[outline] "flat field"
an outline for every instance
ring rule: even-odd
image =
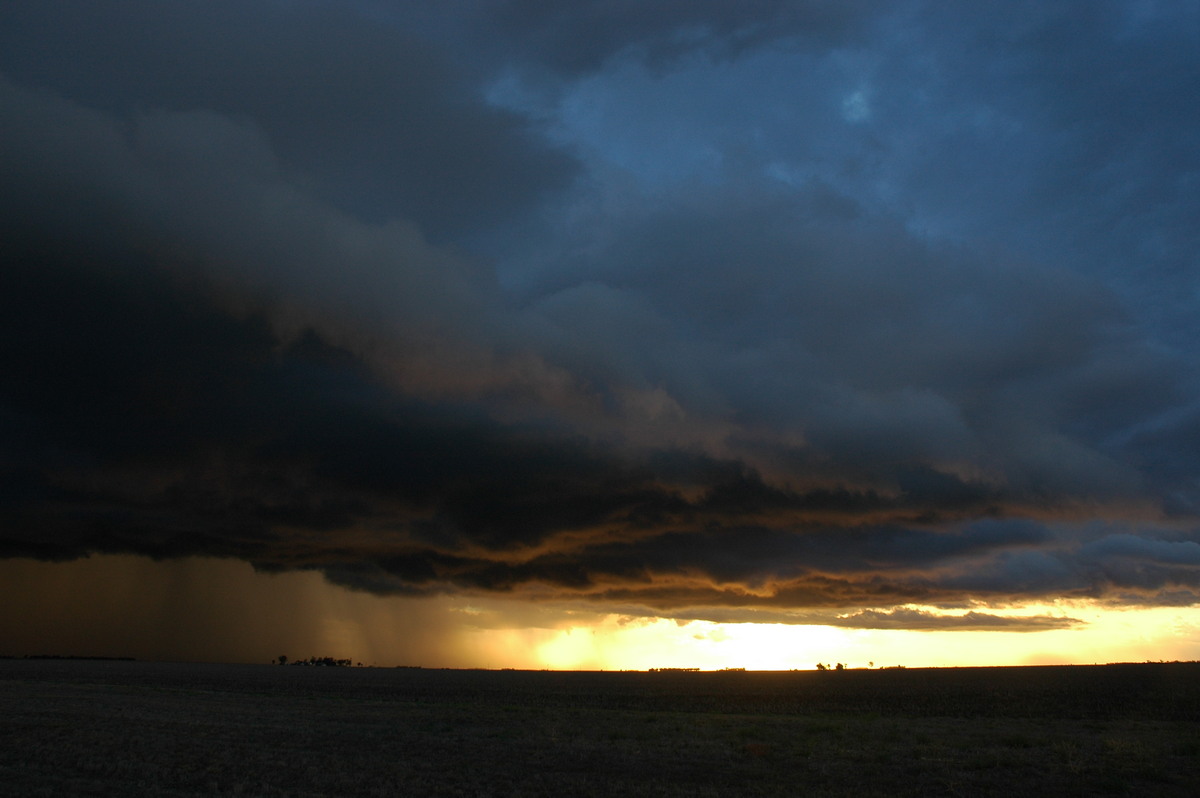
[[[594,673],[295,667],[62,660],[0,660],[0,793],[7,795],[283,795],[306,796],[365,795],[559,796],[570,795],[1024,795],[1124,795],[1193,796],[1200,794],[1200,663],[1049,667],[882,670],[830,672]]]

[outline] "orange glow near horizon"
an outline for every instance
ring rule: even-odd
[[[704,670],[737,667],[755,670],[815,669],[817,663],[843,663],[850,667],[935,667],[1054,664],[1086,664],[1128,661],[1200,659],[1200,611],[1194,608],[1105,610],[1076,607],[1073,614],[1086,618],[1087,624],[1078,628],[1033,632],[884,630],[772,624],[723,624],[695,621],[683,625],[662,618],[622,624],[613,615],[588,628],[564,629],[539,647],[538,656],[552,669],[646,669],[654,667],[698,667]],[[1023,612],[1045,609],[1026,607]]]
[[[855,667],[928,667],[1090,663],[1200,659],[1200,607],[1109,609],[1078,602],[1032,605],[995,614],[1065,615],[1086,621],[1078,627],[1034,632],[877,630],[777,624],[682,622],[486,597],[440,596],[420,599],[376,596],[334,586],[313,571],[266,575],[239,561],[208,559],[156,561],[134,556],[96,556],[66,563],[0,559],[0,597],[9,611],[0,617],[0,655],[52,654],[202,661],[269,662],[281,653],[290,657],[333,656],[381,666],[418,665],[427,667],[640,670],[661,667],[766,670],[813,669],[817,662]]]

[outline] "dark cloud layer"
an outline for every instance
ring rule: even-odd
[[[442,13],[414,3],[124,3],[120,9],[12,2],[0,15],[0,554],[58,560],[99,552],[236,557],[265,570],[318,569],[336,583],[381,593],[494,592],[678,617],[884,628],[1037,629],[1069,626],[1071,619],[918,612],[901,605],[1001,606],[1061,597],[1171,606],[1193,602],[1200,584],[1196,290],[1197,155],[1191,145],[1197,57],[1179,38],[1198,23],[1193,12],[1112,2],[1093,15],[1073,4],[935,9],[922,4],[760,3],[615,4],[461,3]]]
[[[382,25],[342,3],[314,3],[295,8],[279,3],[149,1],[104,8],[85,2],[66,2],[49,12],[37,3],[13,3],[5,12],[0,27],[7,76],[27,86],[48,89],[90,107],[125,113],[141,111],[207,111],[237,120],[249,120],[266,135],[283,166],[339,206],[373,221],[399,214],[419,221],[428,232],[440,235],[506,220],[514,210],[569,182],[575,170],[569,156],[531,142],[524,121],[507,112],[483,106],[448,56],[399,25]]]

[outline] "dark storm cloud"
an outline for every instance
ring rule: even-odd
[[[376,546],[384,567],[418,583],[438,569],[406,571],[413,559],[455,567],[464,582],[496,580],[471,571],[499,567],[489,555],[546,542],[566,532],[602,537],[620,530],[647,540],[629,547],[592,542],[592,549],[511,566],[514,583],[535,578],[562,581],[557,569],[584,574],[628,571],[628,562],[645,562],[662,571],[695,566],[742,580],[761,570],[764,558],[801,558],[817,566],[855,560],[869,550],[882,563],[921,558],[942,545],[954,551],[1028,540],[1028,529],[945,537],[912,535],[907,547],[898,546],[898,530],[846,534],[841,544],[825,535],[797,541],[781,530],[745,529],[724,538],[720,529],[754,519],[857,518],[866,511],[903,516],[940,503],[938,495],[899,499],[824,490],[801,493],[769,486],[742,465],[679,453],[632,461],[574,436],[498,424],[472,406],[424,403],[396,395],[356,355],[328,343],[312,330],[282,340],[260,311],[231,315],[217,297],[150,269],[136,252],[91,254],[38,241],[10,248],[3,281],[6,465],[11,479],[5,504],[16,519],[9,553],[61,547],[66,554],[126,549],[162,555],[204,553],[286,560],[292,548],[319,563],[343,550],[364,558]],[[715,524],[714,533],[663,534],[664,529]],[[483,560],[454,559],[454,551],[484,551]]]
[[[736,414],[748,430],[761,425],[776,440],[783,429],[804,440],[794,448],[762,440],[759,445],[793,474],[812,469],[825,476],[916,490],[917,463],[973,463],[998,470],[1006,493],[1023,493],[1035,504],[1044,490],[1058,498],[1127,495],[1138,492],[1140,477],[1101,444],[1118,428],[1166,408],[1182,394],[1180,362],[1141,338],[1113,292],[1064,270],[1021,266],[919,241],[892,220],[837,203],[827,188],[742,196],[730,207],[728,191],[692,191],[688,198],[672,197],[670,207],[641,207],[607,249],[604,241],[570,273],[586,285],[606,285],[605,302],[596,301],[597,289],[544,287],[539,311],[563,330],[547,346],[559,358],[583,370],[603,363],[604,375],[661,385],[686,408]],[[626,337],[652,325],[674,334],[642,338],[639,350]],[[988,478],[959,492],[986,501]],[[652,319],[631,324],[629,308]]]
[[[567,527],[588,526],[624,508],[655,500],[656,494],[578,442],[547,440],[537,433],[503,428],[470,408],[434,407],[393,395],[357,357],[307,331],[291,341],[280,340],[260,313],[235,318],[213,300],[138,267],[132,252],[120,263],[65,268],[43,252],[17,251],[6,265],[3,298],[6,426],[15,444],[5,452],[5,469],[24,490],[9,493],[5,506],[14,523],[5,541],[9,554],[80,555],[88,551],[131,551],[158,555],[213,554],[287,565],[325,562],[342,554],[397,562],[423,538],[445,539],[451,548],[470,544],[505,549]],[[437,562],[436,550],[421,550],[426,562]]]
[[[1093,16],[1070,4],[935,9],[918,4],[766,3],[461,3],[444,12],[406,3],[125,3],[9,4],[0,13],[0,469],[0,553],[60,560],[97,552],[237,557],[266,570],[318,569],[336,583],[380,593],[493,592],[681,617],[881,628],[1059,629],[1071,619],[996,616],[975,607],[1063,597],[1184,605],[1200,590],[1196,345],[1195,219],[1194,51],[1179,46],[1194,14],[1108,2]],[[904,608],[907,603],[972,609],[958,616]]]
[[[338,206],[374,221],[401,215],[416,220],[433,236],[459,235],[477,225],[498,222],[569,181],[575,171],[569,158],[534,142],[521,119],[483,104],[447,57],[399,25],[383,25],[343,3],[140,2],[112,6],[83,2],[58,3],[52,11],[40,3],[8,3],[0,20],[0,71],[28,86],[47,89],[81,104],[126,115],[145,110],[202,111],[251,122],[265,133],[284,167],[304,178]]]
[[[282,341],[260,313],[232,317],[215,299],[146,269],[130,254],[119,263],[61,264],[46,250],[12,253],[4,279],[6,454],[5,554],[63,559],[95,551],[175,556],[201,554],[245,558],[265,568],[319,568],[341,584],[384,592],[424,592],[449,588],[512,591],[539,585],[562,597],[594,597],[671,609],[697,602],[749,607],[830,606],[953,598],[958,562],[977,575],[1054,539],[1045,526],[1029,521],[981,521],[957,529],[861,524],[862,517],[908,517],[940,502],[937,495],[907,499],[773,488],[744,466],[683,453],[632,460],[571,436],[498,424],[468,406],[435,406],[397,396],[357,357],[310,332]],[[1166,565],[1195,574],[1195,544],[1114,537],[1084,546],[1079,561],[1104,569],[1108,581],[1118,567],[1139,575]],[[990,585],[974,576],[974,594],[997,598],[1105,584],[1058,580],[1032,584],[1027,563]]]

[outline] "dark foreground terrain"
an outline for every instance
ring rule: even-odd
[[[453,671],[170,664],[53,660],[0,660],[0,793],[7,795],[464,795],[468,796],[571,795],[1123,795],[1194,796],[1200,792],[1200,663],[1177,663],[1066,667],[770,673],[585,673]]]

